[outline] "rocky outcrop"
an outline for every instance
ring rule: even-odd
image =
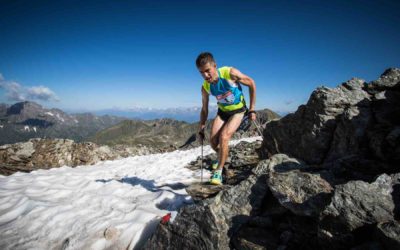
[[[375,176],[384,172],[391,173],[398,172],[398,164],[400,157],[400,69],[388,69],[379,79],[368,84],[364,81],[359,79],[353,79],[344,83],[335,89],[331,89],[324,87],[319,88],[313,92],[307,104],[300,106],[296,112],[285,117],[278,121],[273,121],[269,123],[264,131],[264,147],[266,155],[272,155],[278,153],[284,153],[303,160],[308,164],[325,165],[337,169],[337,175],[341,174],[345,179],[360,179],[371,182]]]
[[[356,230],[360,230],[363,228],[368,231],[369,226],[374,226],[378,223],[393,220],[394,216],[393,212],[394,206],[392,194],[392,180],[390,176],[384,174],[378,177],[376,181],[370,184],[362,181],[351,181],[343,185],[337,185],[334,195],[330,203],[321,214],[321,220],[319,224],[319,238],[325,242],[333,241],[331,245],[351,246],[356,240]]]
[[[27,172],[38,169],[48,169],[54,167],[66,166],[89,165],[94,164],[102,160],[107,160],[116,159],[119,155],[106,146],[98,146],[93,143],[76,143],[72,140],[60,139],[32,139],[24,143],[18,143],[10,145],[4,145],[0,147],[0,174],[8,175],[18,171]]]
[[[365,133],[365,128],[371,120],[372,116],[369,111],[371,106],[370,101],[371,97],[365,90],[366,84],[363,80],[357,79],[353,79],[334,89],[323,87],[319,88],[313,92],[307,104],[300,106],[296,112],[281,119],[281,121],[271,122],[266,130],[264,130],[265,141],[264,145],[270,155],[277,153],[285,153],[302,159],[310,164],[320,164],[326,161],[331,161],[359,150],[359,140]]]
[[[329,183],[323,178],[324,172],[312,171],[308,171],[309,167],[295,158],[290,158],[286,155],[282,154],[277,154],[269,159],[273,162],[268,170],[268,176],[267,183],[272,193],[278,200],[281,205],[288,209],[296,215],[307,216],[318,215],[330,199],[331,193],[333,189]]]
[[[377,80],[369,83],[355,78],[333,89],[322,87],[314,91],[306,105],[300,106],[296,112],[278,120],[267,123],[263,133],[264,139],[261,148],[244,144],[243,150],[254,157],[251,164],[247,164],[248,160],[231,162],[229,167],[235,166],[235,171],[243,177],[235,182],[229,182],[229,177],[226,185],[212,194],[199,199],[199,194],[195,204],[182,208],[173,222],[160,225],[147,244],[145,249],[351,249],[398,249],[400,234],[399,228],[400,210],[400,172],[398,167],[400,154],[400,69],[389,69]],[[231,160],[238,151],[231,149]],[[195,163],[190,166],[195,169],[199,164]]]
[[[230,242],[229,234],[231,236],[238,227],[249,219],[251,214],[256,213],[261,209],[263,199],[266,194],[268,189],[265,184],[266,178],[265,174],[269,162],[266,162],[257,166],[248,177],[237,185],[229,189],[219,192],[215,197],[203,200],[196,204],[184,207],[180,212],[174,223],[159,226],[155,235],[147,244],[147,249],[162,249],[166,248],[173,249],[228,249]]]
[[[385,248],[391,250],[400,249],[400,225],[398,221],[389,221],[387,222],[383,222],[378,224],[377,227],[377,234],[380,240]]]
[[[147,147],[121,147],[111,148],[107,146],[99,146],[90,142],[80,143],[76,143],[72,140],[62,139],[31,139],[27,142],[0,146],[0,174],[5,175],[9,175],[17,171],[28,172],[39,169],[47,169],[55,167],[68,166],[74,167],[80,165],[91,165],[104,160],[112,160],[117,158],[135,155],[148,154],[157,151]]]

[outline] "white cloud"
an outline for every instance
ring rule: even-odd
[[[28,99],[37,99],[45,101],[49,101],[53,100],[55,101],[59,101],[59,99],[53,91],[46,87],[42,86],[39,86],[35,87],[27,88],[27,95]]]
[[[5,89],[5,94],[8,100],[13,101],[24,101],[31,100],[54,101],[59,101],[59,99],[55,93],[51,90],[45,86],[41,86],[25,87],[18,83],[13,81],[6,81],[0,72],[0,89]]]
[[[0,88],[6,89],[5,90],[7,99],[11,100],[12,101],[22,101],[26,100],[26,99],[23,93],[23,89],[20,84],[19,84],[15,82],[7,82],[3,80],[0,80]]]

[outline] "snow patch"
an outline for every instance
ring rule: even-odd
[[[66,121],[61,117],[59,113],[58,114],[57,112],[56,117],[62,122]]]
[[[25,125],[24,127],[24,131],[30,132],[30,130],[29,126]]]
[[[50,116],[54,116],[54,114],[50,112],[46,112],[44,113]]]
[[[172,220],[176,217],[177,211],[183,205],[193,203],[184,186],[200,179],[200,170],[192,171],[184,167],[190,162],[196,159],[201,153],[201,147],[190,150],[131,157],[118,160],[101,162],[92,166],[79,166],[75,168],[65,167],[34,171],[30,173],[16,173],[10,176],[0,176],[0,249],[127,249],[140,248],[154,231],[162,216],[168,213],[172,213]],[[241,141],[258,141],[262,137],[255,137],[232,141],[231,146]],[[204,156],[213,152],[210,146],[204,146]],[[204,169],[204,178],[209,178],[210,172]]]

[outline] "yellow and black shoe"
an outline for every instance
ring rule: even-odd
[[[222,170],[218,170],[214,171],[212,178],[210,180],[210,184],[217,185],[222,185]]]

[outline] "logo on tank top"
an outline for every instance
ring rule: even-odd
[[[229,104],[233,104],[235,99],[235,97],[233,93],[231,92],[233,91],[228,91],[223,94],[219,95],[216,96],[216,98],[218,102],[218,103]]]

